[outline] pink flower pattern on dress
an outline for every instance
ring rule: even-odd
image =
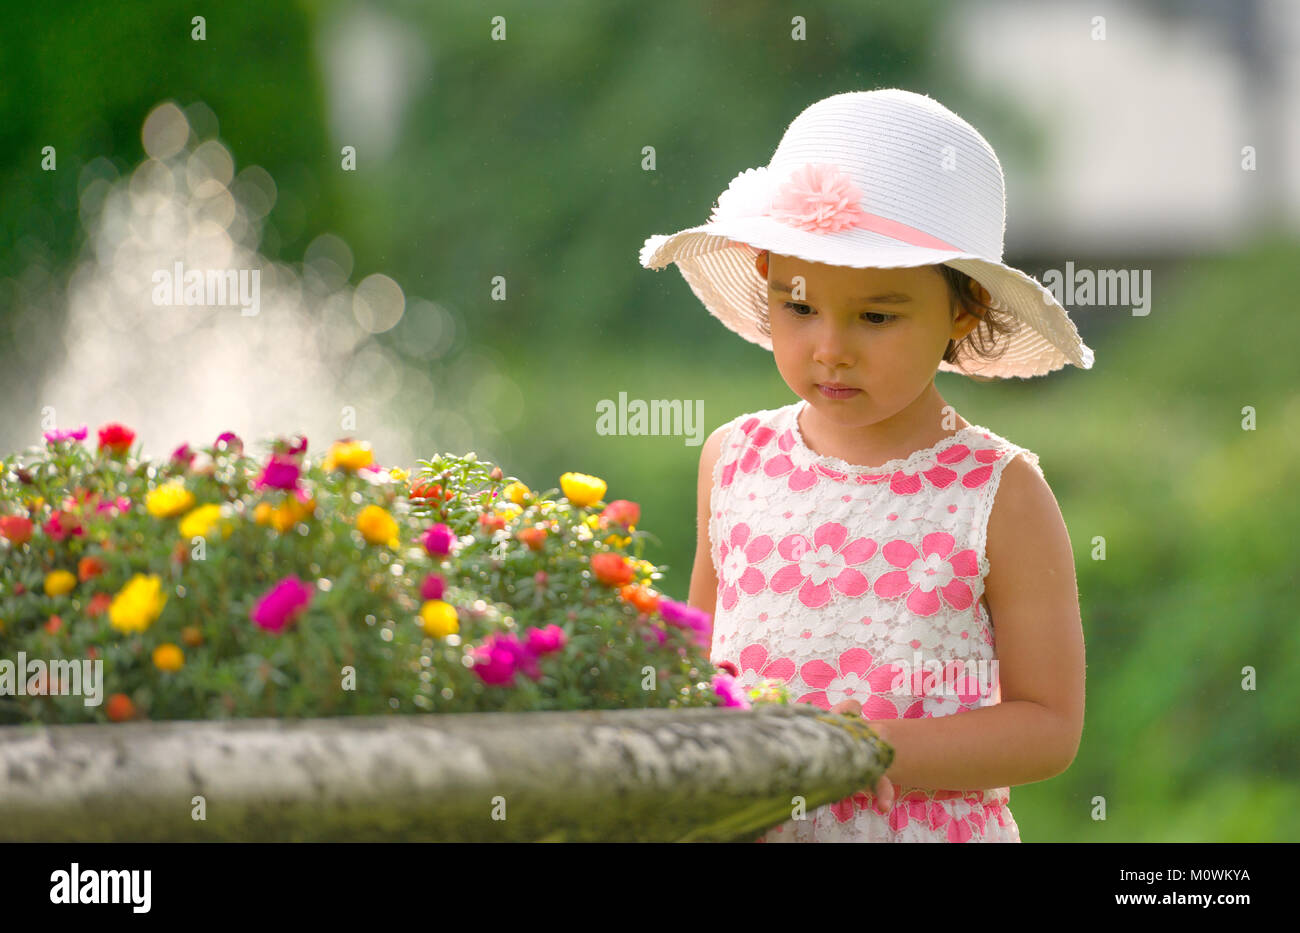
[[[895,719],[899,717],[895,705],[881,694],[887,693],[901,669],[894,664],[877,664],[869,651],[861,648],[850,648],[838,657],[838,669],[819,659],[807,662],[798,671],[805,684],[818,689],[798,697],[796,701],[809,703],[826,710],[847,698],[860,702],[865,719]]]
[[[959,578],[979,579],[978,557],[972,548],[952,554],[955,544],[953,536],[945,532],[935,532],[923,537],[921,554],[906,540],[898,539],[885,543],[881,553],[890,564],[901,569],[885,573],[876,579],[873,591],[879,596],[893,598],[905,595],[907,609],[919,616],[931,616],[940,610],[940,595],[948,606],[958,610],[969,609],[975,599],[971,585]]]
[[[794,662],[787,658],[776,658],[769,661],[767,649],[760,644],[751,644],[740,652],[740,665],[741,673],[751,670],[755,672],[757,679],[775,679],[787,683],[794,676],[795,668]]]
[[[720,545],[721,568],[720,577],[720,592],[723,609],[733,609],[739,598],[738,589],[751,595],[762,590],[767,582],[763,573],[754,566],[768,555],[774,547],[770,537],[763,535],[750,540],[751,531],[748,525],[742,522],[733,527],[728,540]]]
[[[789,454],[795,443],[793,433],[788,430],[783,433],[778,441],[778,448],[782,452],[771,457],[763,466],[763,471],[767,476],[775,478],[788,475],[787,487],[792,491],[799,492],[809,489],[817,483],[818,470],[797,466]]]
[[[789,562],[773,575],[769,584],[774,592],[785,593],[799,586],[798,599],[805,606],[815,609],[825,605],[829,601],[832,586],[844,596],[856,597],[870,590],[869,581],[863,573],[850,565],[863,563],[876,553],[877,543],[869,538],[858,538],[848,542],[848,530],[841,524],[833,521],[822,524],[815,530],[812,542],[802,534],[787,535],[778,545],[778,553]]]
[[[864,196],[849,175],[834,165],[823,163],[809,163],[796,170],[778,189],[771,203],[771,215],[774,220],[795,228],[816,233],[834,233],[864,224],[870,219],[858,205]]]

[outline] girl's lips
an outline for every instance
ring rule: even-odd
[[[862,390],[855,388],[843,388],[835,389],[818,383],[817,387],[822,394],[826,397],[834,399],[841,399],[851,397],[859,393]]]

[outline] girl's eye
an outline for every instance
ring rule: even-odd
[[[868,322],[877,325],[883,325],[894,319],[897,315],[892,315],[876,312],[864,312],[865,317],[884,320],[871,320]],[[805,309],[811,312],[811,308],[805,304],[789,302],[784,302],[784,307],[788,308],[795,316],[802,317],[808,316],[796,309]]]

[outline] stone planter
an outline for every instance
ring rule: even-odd
[[[892,749],[862,722],[805,705],[772,705],[752,709],[708,708],[566,712],[416,715],[295,720],[198,721],[0,728],[0,841],[749,841],[790,817],[795,797],[802,797],[807,812],[871,786],[892,762]]]

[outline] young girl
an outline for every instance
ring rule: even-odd
[[[719,427],[701,448],[698,541],[689,603],[714,614],[711,661],[734,671],[746,688],[765,677],[785,681],[797,701],[864,717],[895,751],[894,763],[876,786],[790,819],[758,841],[1020,841],[1009,806],[1009,786],[1043,780],[1065,771],[1076,754],[1083,720],[1084,654],[1071,542],[1035,454],[958,415],[935,388],[937,369],[984,380],[1043,375],[1069,363],[1087,370],[1094,360],[1064,309],[1036,280],[1002,263],[1005,204],[1002,168],[989,144],[965,121],[927,96],[891,89],[838,94],[811,105],[790,124],[768,166],[739,173],[702,226],[647,240],[640,259],[650,269],[674,263],[707,309],[736,334],[773,352],[778,370],[799,401],[742,415]]]

